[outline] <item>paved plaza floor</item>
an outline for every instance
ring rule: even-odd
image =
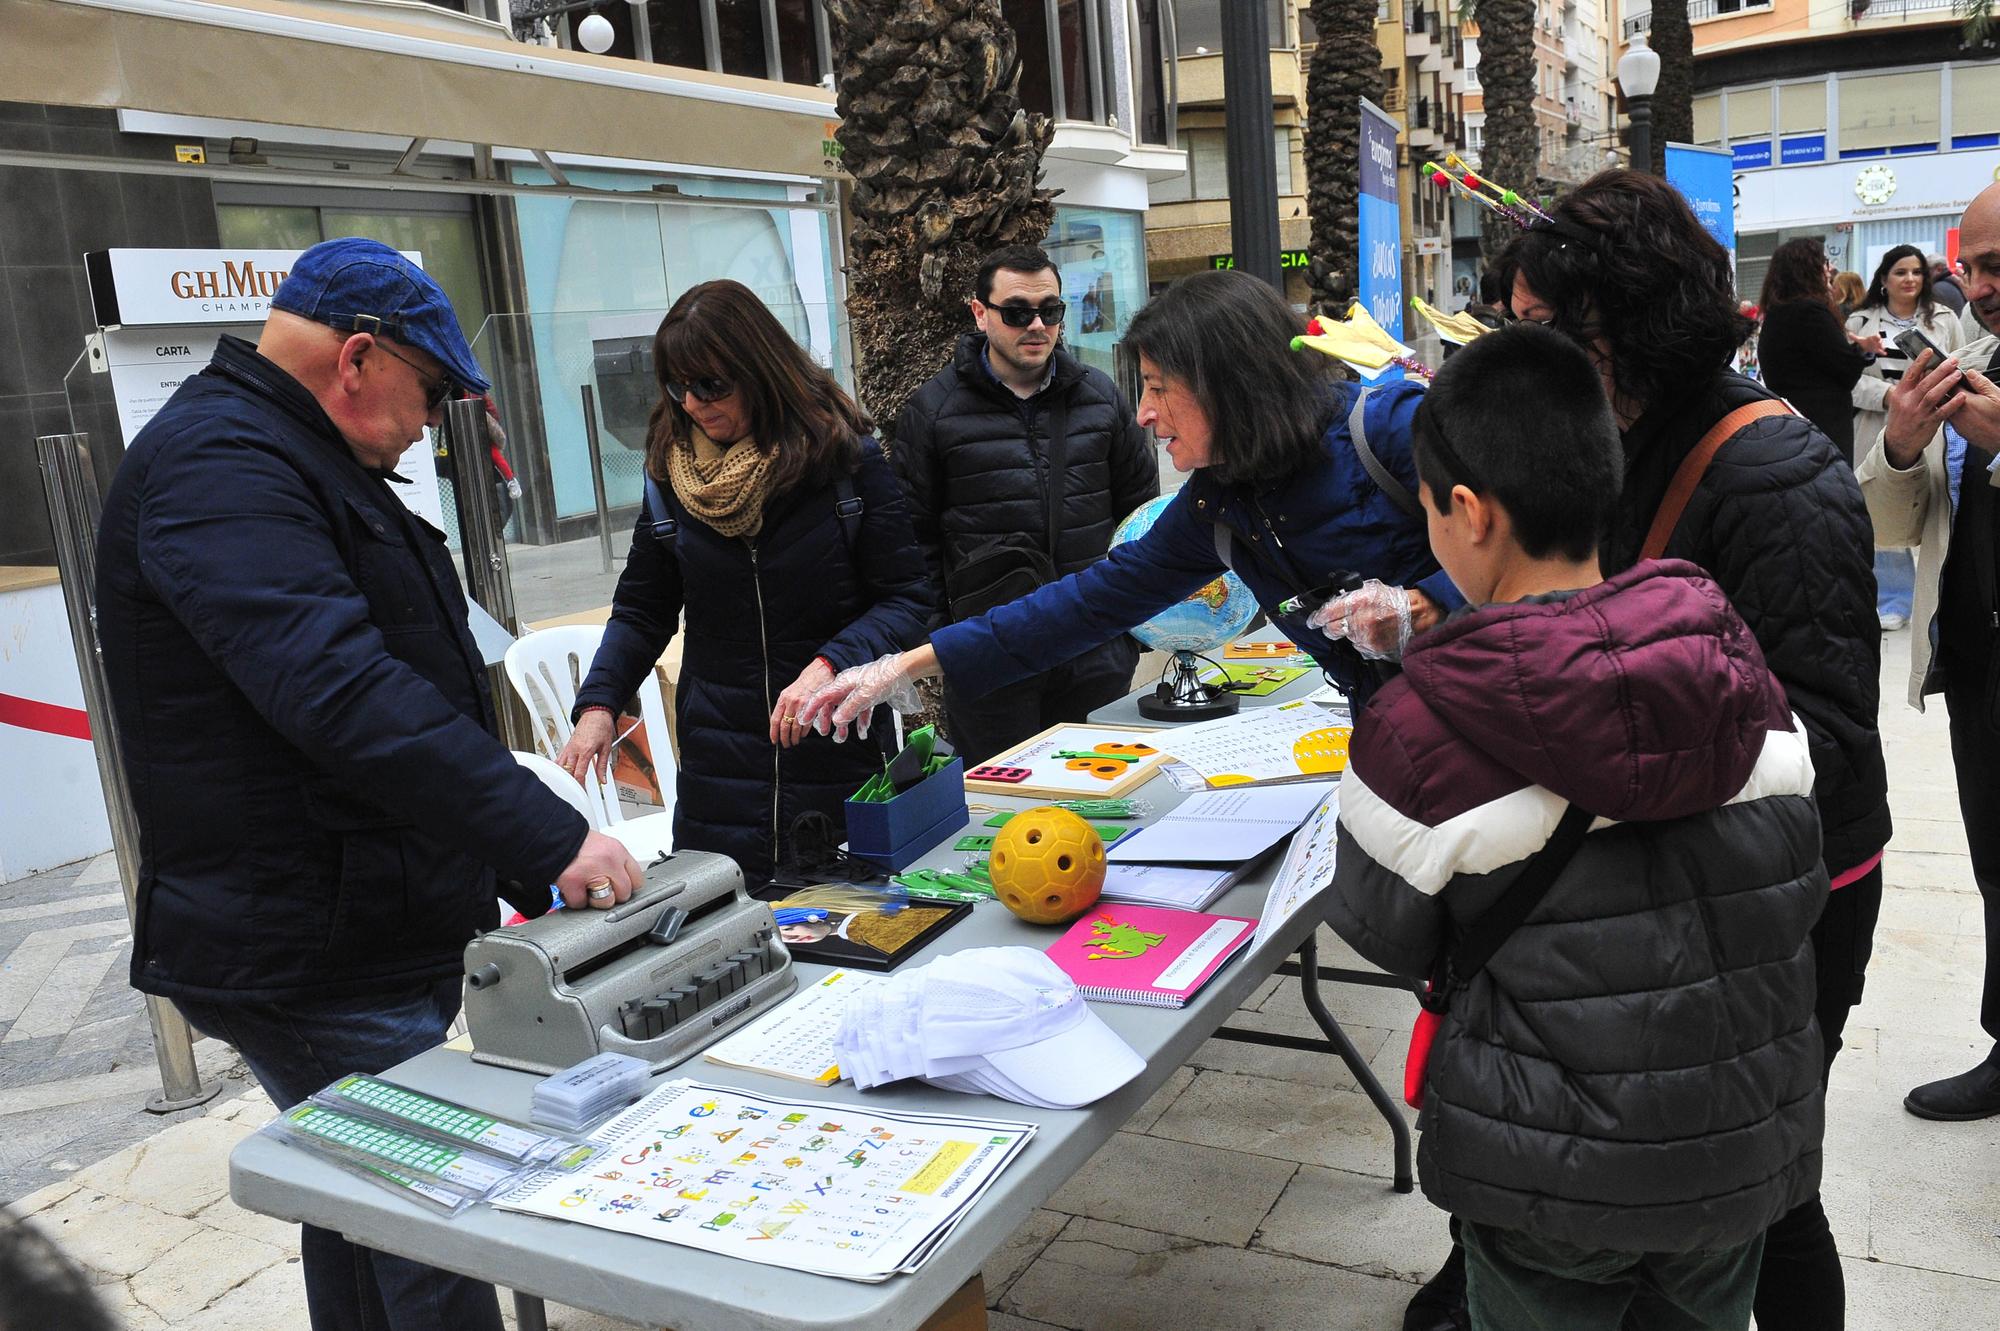
[[[1389,1133],[1335,1058],[1210,1041],[994,1259],[985,1275],[994,1331],[1154,1331],[1158,1329],[1396,1331],[1405,1300],[1446,1251],[1445,1218],[1420,1196],[1391,1192]],[[266,1331],[305,1326],[295,1228],[238,1209],[227,1199],[227,1153],[274,1111],[226,1048],[204,1041],[197,1057],[226,1088],[210,1105],[161,1119],[142,1112],[143,1098],[157,1088],[142,1005],[124,983],[129,947],[114,869],[108,857],[0,887],[0,1190],[82,1262],[135,1330]],[[1975,1020],[1983,958],[1980,907],[1966,858],[1941,707],[1922,717],[1903,706],[1908,631],[1885,637],[1883,720],[1897,832],[1885,865],[1888,887],[1865,999],[1853,1017],[1829,1095],[1824,1197],[1845,1263],[1852,1331],[2000,1326],[2000,1118],[1965,1125],[1923,1122],[1900,1108],[1910,1085],[1970,1067],[1988,1048]],[[1389,1086],[1398,1086],[1414,1003],[1389,990],[1332,985],[1329,1004]],[[1310,1034],[1294,984],[1269,981],[1252,996],[1237,1024]],[[602,1317],[552,1307],[551,1326],[578,1331],[616,1326]],[[1353,958],[1322,934],[1329,965]]]

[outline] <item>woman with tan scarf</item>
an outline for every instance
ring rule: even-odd
[[[646,497],[602,645],[578,694],[575,732],[557,761],[573,773],[608,760],[615,708],[626,702],[686,618],[686,637],[675,702],[680,751],[674,846],[728,854],[756,887],[787,854],[793,821],[814,810],[841,822],[844,800],[883,765],[876,746],[838,746],[796,723],[800,704],[839,670],[919,643],[934,606],[903,498],[861,411],[747,287],[730,280],[695,285],[676,301],[654,337],[654,371],[662,392],[648,431]]]

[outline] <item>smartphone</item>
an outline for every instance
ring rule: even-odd
[[[1923,351],[1929,350],[1933,358],[1926,371],[1937,368],[1938,364],[1946,359],[1946,354],[1918,328],[1911,327],[1896,334],[1893,340],[1895,346],[1914,364]]]

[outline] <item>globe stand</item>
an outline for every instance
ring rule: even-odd
[[[1209,720],[1235,714],[1239,709],[1239,698],[1225,687],[1207,684],[1201,680],[1197,664],[1204,661],[1222,671],[1219,664],[1192,651],[1180,650],[1175,652],[1155,691],[1136,700],[1141,717],[1151,720],[1182,722]]]

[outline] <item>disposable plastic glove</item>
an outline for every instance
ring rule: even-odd
[[[865,738],[875,708],[885,704],[904,714],[918,710],[921,704],[915,685],[915,676],[905,664],[903,653],[890,653],[866,664],[841,671],[831,681],[816,690],[797,713],[800,726],[810,725],[823,736],[830,732],[836,743],[845,741],[850,724],[858,736]]]
[[[1410,591],[1369,578],[1360,588],[1332,599],[1308,617],[1308,624],[1333,640],[1348,639],[1362,657],[1373,660],[1399,660],[1413,633],[1413,612]]]

